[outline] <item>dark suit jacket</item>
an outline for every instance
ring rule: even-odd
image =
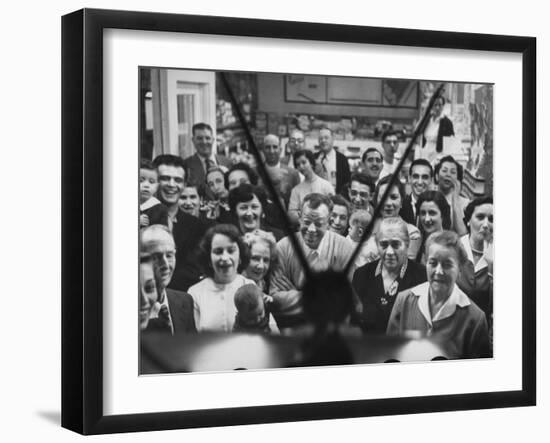
[[[161,224],[168,227],[168,208],[163,204],[161,203],[151,207],[143,211],[140,211],[140,214],[146,214],[149,218],[149,226],[156,224]]]
[[[400,280],[397,293],[392,297],[386,296],[381,275],[376,276],[375,273],[379,260],[369,263],[357,269],[353,275],[352,284],[354,290],[363,305],[363,310],[360,321],[360,325],[366,333],[385,333],[392,308],[398,293],[405,290],[413,287],[427,280],[426,270],[424,266],[411,260],[408,260],[407,269],[402,279]]]
[[[403,201],[401,209],[399,214],[404,221],[415,226],[416,226],[416,219],[415,214],[412,203],[411,195],[410,194],[405,197]]]
[[[335,150],[336,156],[336,188],[335,190],[336,194],[341,194],[344,190],[345,185],[349,183],[351,178],[351,174],[349,164],[347,157],[343,154]],[[322,155],[321,151],[316,153],[316,160],[320,160],[320,156]]]
[[[178,209],[176,216],[176,221],[173,225],[172,232],[176,247],[176,266],[169,288],[185,292],[191,286],[199,281],[202,271],[199,265],[198,252],[200,242],[210,224],[198,218],[185,213]]]
[[[194,319],[193,298],[187,293],[167,288],[166,291],[170,312],[175,334],[196,332],[196,328]]]
[[[166,291],[172,324],[174,329],[174,334],[191,333],[197,332],[194,317],[193,300],[191,296],[184,292],[167,288]],[[157,331],[167,332],[168,328],[157,318],[150,320],[147,329],[148,332]]]
[[[184,161],[185,168],[187,172],[187,183],[199,186],[205,184],[205,178],[206,172],[204,168],[203,163],[196,152],[194,155],[187,157]],[[219,165],[228,168],[231,166],[231,162],[228,158],[219,155],[215,155],[216,161]]]

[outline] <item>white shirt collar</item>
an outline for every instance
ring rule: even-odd
[[[140,205],[140,210],[143,211],[147,210],[148,209],[161,203],[156,197],[150,197],[149,199]]]
[[[461,238],[462,245],[463,245],[467,255],[469,261],[473,264],[475,263],[473,253],[469,239],[468,233]],[[484,256],[483,255],[474,266],[474,271],[477,272],[489,266]],[[484,252],[486,247],[486,242],[484,242]]]
[[[300,232],[300,237],[302,244],[305,256],[307,257],[315,251],[318,257],[326,257],[329,242],[328,237],[331,235],[337,235],[332,232],[327,230],[321,241],[316,249],[312,249],[308,247],[303,238],[302,234]]]
[[[460,290],[456,284],[450,296],[436,314],[432,318],[430,314],[429,303],[429,282],[426,282],[411,289],[411,293],[419,298],[418,303],[418,308],[430,326],[433,327],[433,322],[445,319],[451,316],[455,313],[457,307],[465,307],[470,305],[470,301],[466,294]]]

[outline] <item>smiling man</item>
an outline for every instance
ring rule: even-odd
[[[192,126],[192,140],[196,153],[188,157],[184,161],[184,165],[188,173],[187,182],[198,186],[204,184],[206,173],[209,169],[216,166],[221,167],[225,173],[231,164],[229,159],[224,156],[216,155],[214,151],[214,145],[215,141],[212,128],[211,126],[205,123],[198,123]]]
[[[169,230],[163,225],[153,225],[142,230],[141,235],[140,253],[151,257],[158,298],[151,308],[149,314],[148,330],[160,330],[174,334],[196,332],[193,314],[193,301],[190,295],[184,292],[168,288],[176,266],[176,250],[173,237]]]
[[[403,199],[402,207],[399,215],[408,223],[415,225],[417,224],[416,204],[419,197],[424,191],[432,190],[433,176],[433,169],[430,163],[424,159],[417,159],[411,163],[409,171],[409,184],[412,192]]]
[[[198,282],[201,274],[197,262],[196,253],[199,241],[207,229],[208,225],[200,219],[182,211],[179,206],[179,201],[185,189],[185,170],[183,161],[180,157],[168,154],[164,154],[155,158],[154,163],[158,172],[159,181],[158,198],[168,209],[169,225],[172,232],[177,250],[177,263],[170,286],[174,289],[185,291],[192,285]]]
[[[343,154],[337,151],[334,147],[334,139],[331,129],[324,128],[319,131],[319,151],[316,155],[316,160],[318,163],[318,171],[320,176],[330,182],[335,189],[337,194],[341,194],[344,187],[349,182],[351,174],[347,157]]]
[[[303,203],[300,220],[300,225],[298,237],[311,269],[315,272],[329,269],[339,271],[344,268],[353,252],[353,248],[343,236],[329,230],[329,218],[332,207],[332,203],[329,197],[323,194],[313,193],[306,196]],[[277,245],[279,264],[273,275],[270,294],[274,298],[273,312],[280,328],[289,328],[302,325],[305,321],[302,302],[302,289],[305,283],[304,272],[289,237],[284,237]]]
[[[286,165],[281,163],[281,156],[282,150],[279,139],[276,135],[269,134],[264,137],[263,151],[267,172],[273,185],[279,194],[283,199],[286,205],[288,205],[291,191],[296,185],[300,183],[300,178],[298,172]]]

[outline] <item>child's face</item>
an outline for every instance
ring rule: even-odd
[[[260,302],[256,308],[250,311],[246,312],[239,312],[239,315],[242,322],[243,323],[248,326],[254,326],[259,324],[265,316],[265,310],[263,302]]]
[[[144,169],[140,169],[140,204],[145,202],[154,195],[156,194],[158,186],[158,179],[157,172],[153,170]]]
[[[364,230],[360,223],[355,223],[351,224],[349,232],[349,234],[352,240],[356,241],[360,241],[361,238],[363,234]]]

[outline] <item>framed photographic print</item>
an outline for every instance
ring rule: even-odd
[[[84,9],[62,17],[63,190],[62,426],[84,434],[91,434],[534,405],[536,400],[535,281],[535,154],[535,38],[198,16]]]

